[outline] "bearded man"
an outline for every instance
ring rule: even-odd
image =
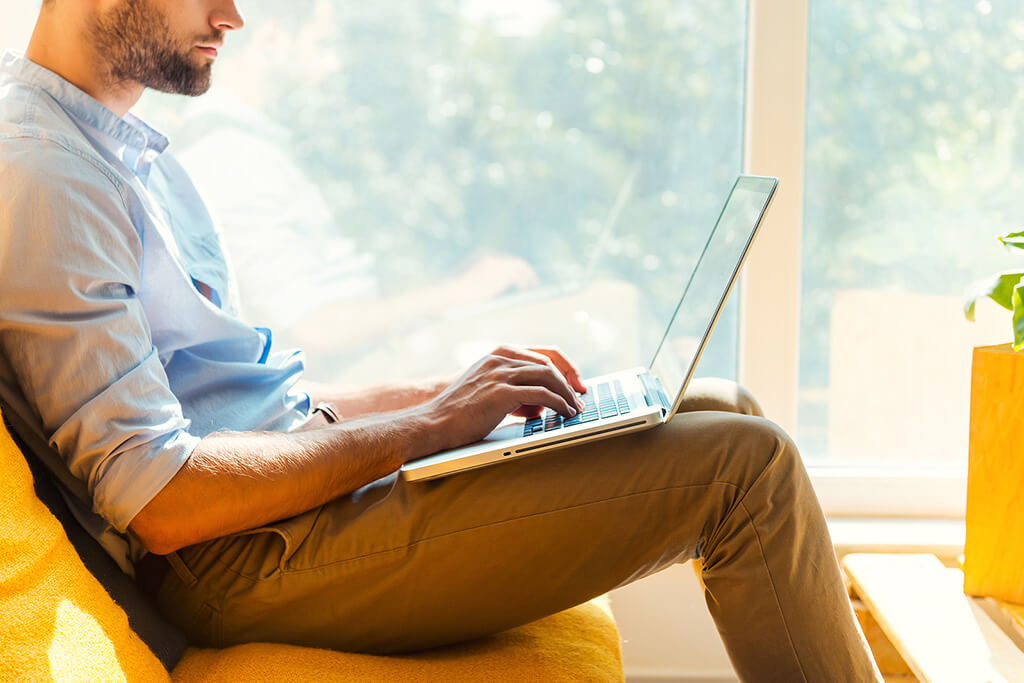
[[[146,88],[196,96],[206,91],[226,35],[244,24],[234,0],[46,0],[25,55],[6,53],[0,65],[0,394],[29,435],[56,452],[54,475],[70,494],[84,492],[76,515],[127,572],[150,584],[160,608],[198,644],[217,646],[259,640],[380,653],[412,651],[489,634],[569,607],[679,561],[701,557],[709,605],[737,671],[745,680],[880,681],[852,614],[817,500],[792,440],[758,414],[756,403],[732,384],[695,383],[682,414],[658,429],[513,461],[424,484],[404,482],[395,471],[411,459],[479,440],[509,413],[535,414],[544,407],[571,417],[585,388],[571,362],[555,348],[500,347],[455,379],[383,385],[356,391],[304,390],[301,354],[272,349],[271,333],[242,323],[218,233],[187,175],[167,151],[166,138],[128,112]]]

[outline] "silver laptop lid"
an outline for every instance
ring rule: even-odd
[[[678,410],[686,386],[693,374],[698,361],[734,283],[759,225],[777,186],[777,178],[741,175],[736,181],[698,260],[663,338],[650,365],[650,373],[662,383],[664,392],[676,392],[666,397],[673,402],[667,420]]]

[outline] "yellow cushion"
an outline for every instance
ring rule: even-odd
[[[171,675],[175,683],[231,683],[243,681],[342,683],[456,681],[543,681],[547,683],[566,683],[578,681],[623,681],[618,633],[604,600],[599,599],[552,616],[481,640],[412,655],[383,657],[273,644],[247,644],[220,650],[188,650]]]
[[[65,681],[169,681],[166,670],[129,626],[126,615],[81,562],[58,521],[36,497],[29,468],[0,421],[0,680]],[[172,673],[175,683],[234,683],[238,681],[314,681],[318,683],[372,681],[552,681],[623,681],[618,633],[605,601],[600,599],[482,640],[409,656],[381,657],[274,644],[248,644],[220,650],[190,649]]]
[[[168,681],[168,676],[161,664],[129,626],[127,616],[83,565],[60,524],[36,497],[27,463],[0,423],[0,680],[63,681]]]

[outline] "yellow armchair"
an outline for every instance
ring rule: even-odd
[[[275,644],[253,643],[218,650],[190,648],[170,673],[132,629],[125,613],[83,564],[60,523],[36,496],[27,462],[0,422],[0,633],[0,681],[173,681],[181,683],[212,683],[244,681],[315,681],[319,683],[375,681],[623,681],[618,633],[605,600],[600,599],[520,627],[481,640],[405,656],[381,657]]]

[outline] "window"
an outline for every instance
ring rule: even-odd
[[[961,301],[967,283],[1013,264],[993,237],[1019,228],[1023,215],[1024,172],[1016,159],[1022,147],[1016,137],[1024,101],[1024,11],[1017,5],[978,3],[876,3],[817,0],[810,5],[801,304],[798,438],[808,458],[840,463],[962,465],[966,460],[971,346],[1009,340],[1009,318],[993,315],[972,326],[961,314]]]
[[[460,368],[502,340],[557,343],[577,357],[585,373],[648,363],[700,248],[741,165],[746,3],[732,0],[710,12],[693,3],[469,0],[417,5],[395,1],[366,5],[322,0],[294,6],[268,2],[247,2],[248,28],[229,38],[210,94],[183,106],[180,98],[148,94],[140,112],[171,137],[174,150],[221,219],[242,287],[243,306],[252,322],[276,327],[278,341],[307,348],[312,373],[327,380],[374,381],[384,372],[407,376]],[[704,360],[704,373],[735,377],[737,306],[733,301]]]
[[[762,260],[749,270],[741,359],[750,370],[743,375],[800,442],[826,508],[832,513],[957,515],[963,512],[971,345],[1003,341],[1009,338],[1009,319],[988,309],[979,323],[971,326],[960,317],[960,296],[967,283],[1009,263],[993,236],[1016,227],[1020,209],[1013,120],[1019,107],[1021,11],[980,2],[967,5],[841,3],[828,1],[770,3],[753,0],[748,138],[748,166],[778,165],[801,191],[786,209]],[[775,301],[800,300],[800,310],[767,319],[757,313]],[[783,354],[799,346],[789,366]],[[806,46],[806,55],[787,46]]]

